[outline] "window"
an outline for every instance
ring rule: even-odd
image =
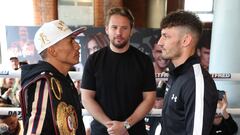
[[[71,25],[75,25],[73,26],[80,25],[93,25],[94,21],[94,18],[93,13],[94,15],[93,8],[93,0],[59,0],[58,5],[58,15],[59,19],[64,21],[66,24]]]
[[[194,12],[200,17],[201,21],[206,22],[212,22],[213,18],[213,6],[214,0],[203,0],[199,1],[195,0],[185,0],[184,9],[185,10]]]
[[[33,7],[33,5],[32,0],[1,0],[0,3],[0,18],[1,22],[0,23],[3,25],[34,25]]]

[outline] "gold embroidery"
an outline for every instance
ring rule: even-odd
[[[50,80],[51,84],[51,88],[55,97],[59,100],[61,100],[62,96],[62,89],[61,85],[59,81],[53,77],[52,76]],[[57,91],[54,86],[55,84],[57,87]]]
[[[57,115],[56,113],[57,119],[57,124],[59,129],[60,135],[74,135],[76,134],[76,130],[78,126],[78,119],[77,114],[73,106],[69,105],[68,105],[64,102],[60,102],[57,107]]]
[[[42,32],[42,33],[39,34],[40,38],[39,39],[41,42],[42,47],[44,47],[46,43],[47,45],[50,41],[46,35]]]
[[[60,31],[64,31],[69,30],[68,26],[67,28],[63,21],[59,21],[58,25],[57,23],[57,27]]]

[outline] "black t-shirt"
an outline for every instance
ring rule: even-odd
[[[156,86],[155,82],[153,65],[150,58],[135,48],[130,46],[128,50],[124,53],[115,53],[108,47],[103,48],[92,55],[90,55],[85,65],[82,81],[81,87],[87,89],[96,91],[96,100],[102,108],[106,115],[113,120],[123,121],[127,119],[134,111],[138,105],[142,102],[143,98],[142,92],[155,90]],[[141,124],[137,124],[131,128],[131,129],[135,135],[137,130],[140,134],[145,133],[144,122],[142,119]],[[96,123],[91,125],[97,125],[93,127],[96,127],[101,123]]]

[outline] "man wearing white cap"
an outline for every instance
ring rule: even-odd
[[[40,61],[36,64],[28,65],[22,67],[21,82],[22,87],[20,99],[21,99],[21,104],[24,127],[24,134],[28,134],[68,135],[72,134],[85,135],[85,130],[82,119],[81,105],[78,96],[77,91],[68,73],[71,67],[79,62],[79,52],[80,46],[75,41],[75,37],[82,32],[86,30],[86,28],[82,27],[72,32],[65,23],[59,20],[55,20],[50,22],[43,24],[36,33],[34,39],[34,43],[38,53],[42,57],[42,61]]]

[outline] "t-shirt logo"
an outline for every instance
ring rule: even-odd
[[[171,99],[172,100],[176,103],[177,101],[177,95],[176,97],[173,93]]]

